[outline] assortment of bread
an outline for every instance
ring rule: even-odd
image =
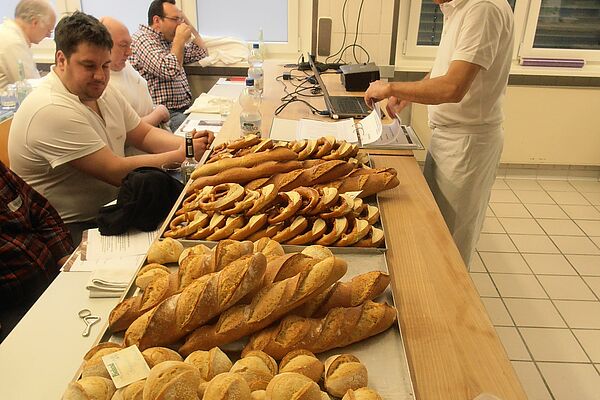
[[[368,374],[365,366],[352,354],[342,354],[329,357],[324,364],[310,352],[303,349],[291,352],[284,357],[279,366],[273,358],[261,351],[250,352],[232,364],[227,355],[218,348],[214,348],[209,351],[193,353],[193,359],[189,357],[184,362],[167,358],[152,365],[147,378],[132,383],[115,391],[111,380],[101,376],[88,376],[70,384],[62,398],[66,400],[84,399],[105,400],[257,400],[270,400],[331,400],[330,395],[339,398],[355,400],[382,400],[375,390],[367,388]]]

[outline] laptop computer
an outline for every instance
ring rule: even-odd
[[[364,118],[372,111],[367,105],[363,97],[357,96],[330,96],[317,68],[312,56],[309,55],[308,59],[312,71],[323,93],[326,106],[330,113],[330,117],[334,119],[347,118]]]

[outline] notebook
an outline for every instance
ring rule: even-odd
[[[372,111],[367,105],[363,97],[357,96],[330,96],[317,68],[314,62],[313,57],[309,55],[308,58],[311,69],[323,93],[326,106],[330,113],[330,117],[334,119],[347,118],[364,118]]]

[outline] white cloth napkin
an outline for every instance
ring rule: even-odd
[[[216,64],[223,64],[228,65],[241,62],[245,62],[248,58],[249,52],[248,43],[240,40],[229,37],[203,37],[203,38],[208,50],[208,56],[198,61],[199,64],[203,67]]]
[[[195,113],[207,113],[212,114],[214,113],[219,114],[221,109],[221,105],[224,103],[232,104],[232,100],[226,97],[214,96],[203,93],[194,101],[191,107],[187,109],[184,113],[187,114],[194,112]]]
[[[137,268],[137,264],[131,264],[129,265],[119,265],[118,267],[98,268],[93,271],[87,284],[86,287],[90,292],[90,297],[120,297],[127,288]]]

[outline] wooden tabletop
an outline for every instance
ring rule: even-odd
[[[397,188],[379,193],[382,218],[386,235],[388,267],[392,276],[393,289],[417,400],[470,400],[482,393],[490,393],[504,400],[527,399],[502,345],[497,336],[476,290],[415,159],[406,150],[383,155],[372,156],[375,167],[392,167],[397,170],[400,184]],[[276,108],[281,104],[283,85],[274,79],[283,71],[282,62],[265,63],[265,89],[262,106],[263,132],[269,132]],[[239,136],[239,107],[236,103],[218,138],[219,142]],[[304,104],[292,103],[278,116],[290,119],[308,118],[327,119],[312,114]],[[325,108],[323,98],[311,98],[311,103],[321,110]],[[326,75],[328,87],[336,84],[334,75]],[[303,74],[295,70],[296,75]]]

